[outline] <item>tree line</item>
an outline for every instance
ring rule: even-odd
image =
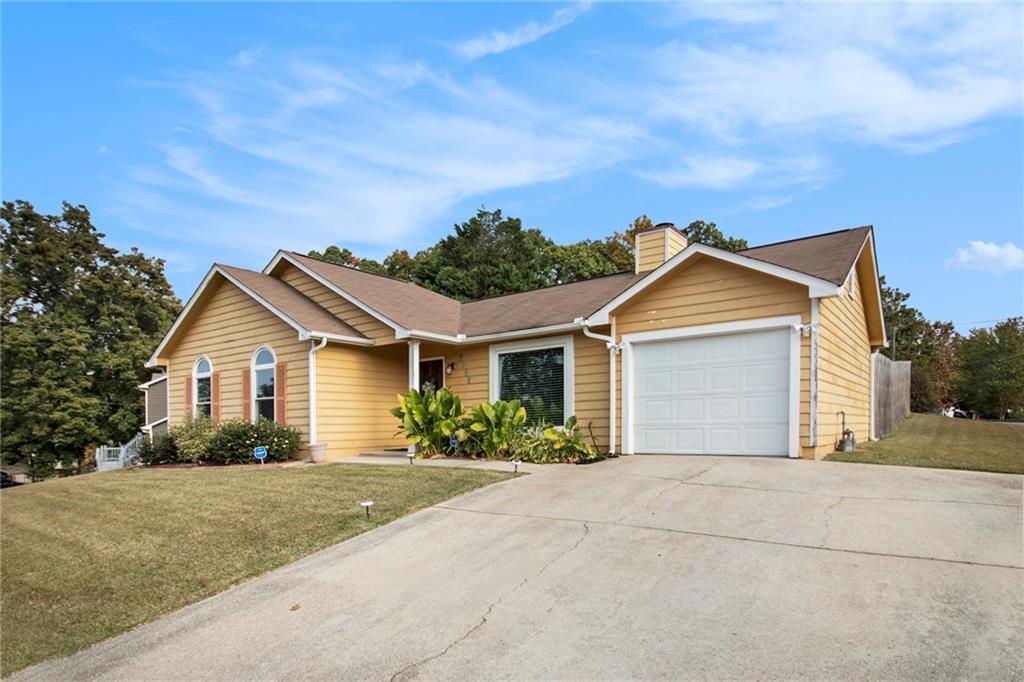
[[[928,412],[957,407],[984,418],[1024,420],[1024,317],[1012,317],[989,328],[973,328],[965,336],[957,332],[952,322],[928,320],[921,311],[907,304],[911,294],[886,284],[882,277],[883,306],[890,346],[881,351],[892,360],[911,360],[911,409],[916,412]]]

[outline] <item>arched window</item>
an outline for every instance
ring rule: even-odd
[[[254,419],[263,418],[275,421],[275,373],[276,359],[273,350],[265,346],[257,349],[252,358],[252,383],[255,389],[253,393],[254,407],[253,411]]]
[[[211,416],[212,408],[212,364],[206,356],[200,356],[195,363],[193,373],[194,414],[199,415]]]

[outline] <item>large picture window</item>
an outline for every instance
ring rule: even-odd
[[[252,370],[254,391],[253,392],[254,407],[253,414],[255,419],[263,418],[275,421],[275,376],[276,358],[272,350],[267,347],[262,347],[253,355]]]
[[[491,400],[506,400],[519,399],[526,409],[529,420],[534,423],[544,422],[560,426],[573,414],[572,393],[572,337],[560,338],[496,345],[491,348],[490,374],[491,380]]]
[[[202,356],[195,361],[193,377],[194,415],[200,415],[211,416],[212,410],[212,364],[206,356]]]

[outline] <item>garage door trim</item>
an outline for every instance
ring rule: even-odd
[[[626,334],[622,335],[622,396],[623,450],[626,454],[634,454],[634,426],[633,422],[634,388],[634,345],[650,342],[786,328],[790,329],[789,348],[789,399],[788,422],[789,439],[788,456],[793,459],[799,457],[799,439],[800,419],[799,412],[800,390],[800,353],[802,321],[799,315],[775,317]]]

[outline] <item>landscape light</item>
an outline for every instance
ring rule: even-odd
[[[365,509],[367,519],[369,519],[370,513],[370,509],[374,504],[372,500],[369,500],[361,502],[361,506]]]
[[[514,473],[518,474],[518,466],[522,463],[521,460],[512,460],[511,462],[514,466]]]
[[[408,452],[406,456],[409,460],[409,463],[411,466],[414,462],[415,456],[415,452]]]

